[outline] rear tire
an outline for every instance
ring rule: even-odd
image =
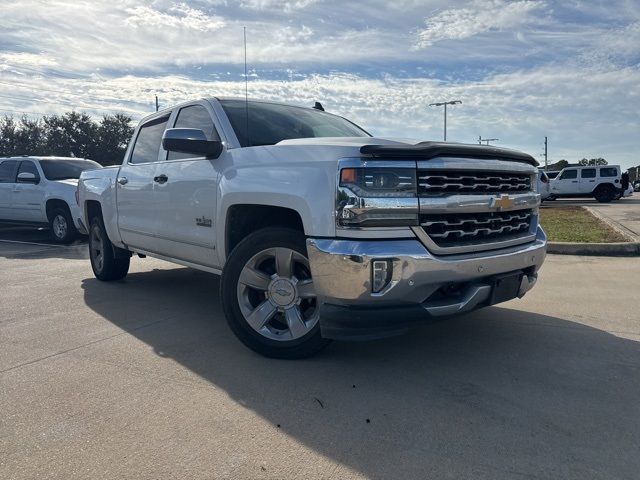
[[[614,200],[616,193],[613,187],[609,185],[601,185],[596,189],[594,193],[594,197],[598,202],[603,203],[608,203]]]
[[[288,359],[297,359],[311,356],[326,346],[330,341],[321,337],[319,319],[319,302],[315,294],[307,255],[305,237],[301,232],[286,228],[265,228],[249,235],[235,247],[226,263],[221,280],[221,297],[223,309],[230,327],[239,340],[256,352],[268,357]]]
[[[77,236],[78,233],[68,208],[56,207],[51,211],[49,223],[50,230],[53,241],[60,244],[69,244],[73,242]]]
[[[125,255],[116,257],[113,246],[108,237],[101,217],[94,217],[91,221],[89,232],[89,250],[92,269],[96,278],[102,281],[110,281],[122,279],[127,275],[130,264],[130,256]]]

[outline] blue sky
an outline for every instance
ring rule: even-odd
[[[448,139],[474,143],[479,135],[501,139],[495,144],[522,149],[541,159],[544,135],[548,135],[550,160],[602,157],[627,167],[640,164],[640,0],[581,1],[519,0],[424,1],[412,0],[353,2],[313,0],[201,0],[188,2],[115,0],[107,1],[23,0],[0,5],[0,112],[59,113],[74,107],[94,115],[122,111],[137,119],[152,110],[155,93],[163,106],[191,98],[212,95],[240,95],[244,93],[242,27],[248,27],[249,96],[309,105],[319,99],[328,110],[349,117],[376,135],[428,139],[442,138],[442,111],[427,106],[434,101],[460,99],[463,103],[450,109]]]

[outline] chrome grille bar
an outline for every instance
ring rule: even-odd
[[[520,235],[529,235],[533,218],[534,218],[533,209],[507,212],[446,214],[420,216],[420,224],[423,230],[438,247],[452,246],[462,243],[472,243],[480,246],[485,243],[498,242],[510,239]]]
[[[418,191],[420,195],[434,195],[459,193],[463,194],[484,193],[516,193],[531,191],[531,175],[526,173],[512,172],[484,172],[466,171],[418,170]]]

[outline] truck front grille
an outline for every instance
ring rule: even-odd
[[[479,245],[512,240],[528,237],[534,215],[532,210],[518,210],[520,211],[469,213],[433,214],[420,214],[420,223],[423,230],[438,247],[445,248],[466,245]]]
[[[527,192],[531,190],[531,175],[526,173],[502,172],[495,172],[443,170],[418,170],[418,195],[465,194],[486,194]]]

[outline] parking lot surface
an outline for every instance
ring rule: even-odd
[[[525,298],[415,330],[410,335],[367,343],[334,343],[317,357],[299,362],[264,359],[243,347],[226,326],[218,298],[217,277],[152,259],[133,259],[131,272],[124,281],[108,284],[94,280],[83,244],[65,248],[0,242],[0,479],[66,478],[328,478],[488,478],[637,478],[640,467],[640,322],[637,297],[640,280],[640,258],[614,258],[550,256],[541,273],[540,284]]]

